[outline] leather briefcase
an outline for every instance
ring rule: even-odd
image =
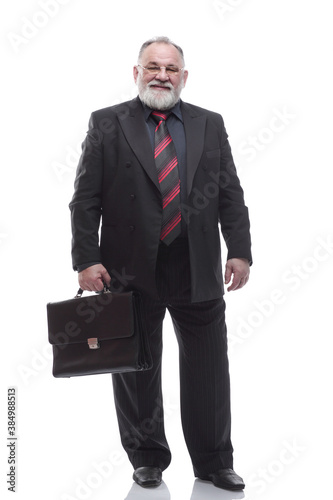
[[[68,377],[108,373],[118,373],[147,370],[152,367],[152,361],[139,293],[134,291],[121,293],[112,293],[105,288],[102,293],[82,297],[83,290],[80,288],[75,298],[59,302],[51,302],[47,304],[48,336],[53,348],[53,377]]]

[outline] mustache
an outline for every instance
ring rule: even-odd
[[[153,85],[158,85],[158,86],[167,88],[172,89],[173,89],[173,85],[169,82],[161,82],[157,80],[152,80],[154,81],[149,82],[148,87],[155,86]]]

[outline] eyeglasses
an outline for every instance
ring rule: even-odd
[[[149,73],[153,75],[157,75],[162,69],[165,69],[166,73],[170,76],[174,76],[178,74],[180,71],[184,69],[185,68],[179,68],[175,66],[154,66],[144,67],[140,64],[137,65],[141,67],[141,68],[145,70]]]

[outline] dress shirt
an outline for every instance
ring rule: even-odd
[[[184,126],[180,105],[180,99],[171,110],[161,111],[171,113],[167,119],[166,124],[173,141],[175,148],[177,157],[180,182],[180,194],[181,204],[187,205],[187,192],[186,188],[187,184],[186,157],[186,142]],[[144,115],[152,147],[153,153],[155,146],[155,134],[156,122],[151,115],[152,109],[143,104],[144,110]],[[187,237],[187,227],[183,217],[181,218],[181,233],[180,237]]]

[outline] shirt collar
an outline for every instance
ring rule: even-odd
[[[181,108],[180,103],[181,105],[181,100],[178,100],[174,107],[167,111],[174,114],[182,123],[183,121],[183,116],[182,118]],[[141,101],[144,109],[144,113],[145,121],[147,122],[153,109],[150,108],[145,104]]]

